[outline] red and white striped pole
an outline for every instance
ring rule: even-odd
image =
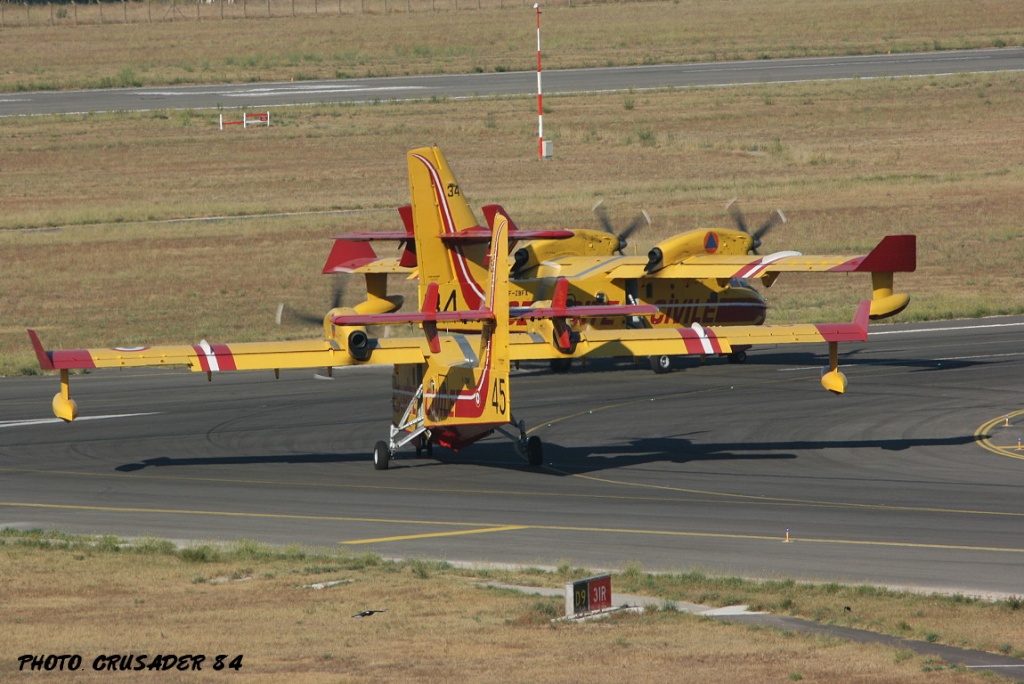
[[[542,92],[541,79],[541,42],[540,33],[541,27],[540,23],[541,15],[541,10],[538,3],[534,3],[534,7],[536,11],[537,51],[537,86],[538,108],[538,157],[541,161],[544,157],[543,118]]]

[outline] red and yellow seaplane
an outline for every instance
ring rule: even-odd
[[[866,340],[873,301],[864,300],[850,323],[783,325],[706,325],[695,320],[686,325],[591,325],[595,319],[647,320],[662,313],[658,305],[641,301],[574,303],[572,278],[551,275],[549,299],[516,304],[509,301],[518,286],[511,278],[510,243],[519,233],[500,207],[487,212],[489,227],[454,231],[454,222],[445,218],[452,187],[417,149],[410,153],[410,168],[426,169],[411,176],[413,231],[420,285],[419,307],[414,312],[395,311],[402,303],[379,291],[354,308],[333,307],[323,318],[323,336],[314,339],[230,344],[211,343],[108,349],[46,350],[34,330],[28,332],[42,369],[60,371],[60,389],[51,402],[55,416],[69,422],[78,416],[78,407],[70,392],[70,370],[114,367],[183,366],[211,377],[218,372],[379,365],[393,365],[393,408],[388,438],[375,443],[373,458],[376,469],[387,469],[396,451],[412,444],[418,454],[430,453],[434,444],[458,451],[497,431],[509,437],[532,466],[543,464],[542,444],[512,413],[511,364],[533,360],[557,361],[580,358],[730,354],[755,345],[825,342],[829,348],[829,363],[820,380],[825,389],[841,395],[848,383],[838,366],[838,343]],[[422,334],[404,337],[371,336],[367,325],[417,324]]]
[[[673,328],[697,323],[702,326],[758,325],[765,322],[768,304],[752,282],[769,288],[781,274],[789,272],[869,273],[872,286],[870,317],[874,321],[894,316],[908,305],[910,296],[894,292],[894,273],[916,270],[916,240],[914,235],[887,235],[866,255],[807,256],[791,251],[758,255],[764,234],[784,218],[778,211],[755,231],[750,230],[734,202],[728,206],[738,228],[717,228],[684,232],[660,242],[645,257],[623,255],[629,237],[648,220],[644,215],[616,234],[602,206],[595,207],[605,230],[521,230],[509,219],[510,256],[510,301],[514,307],[552,299],[557,282],[568,280],[568,302],[586,305],[653,304],[658,311],[646,317],[600,315],[576,321],[590,329]],[[366,277],[367,300],[355,308],[382,312],[399,308],[401,299],[387,293],[388,274],[419,275],[419,296],[422,301],[427,285],[437,278],[423,275],[430,265],[445,259],[452,239],[486,236],[489,230],[480,226],[441,150],[437,146],[412,150],[407,154],[411,204],[398,209],[406,231],[353,233],[337,237],[322,272],[360,274]],[[445,312],[479,307],[486,277],[486,245],[463,243],[458,248],[467,258],[460,282],[439,283],[440,308]],[[378,256],[371,243],[379,241],[399,241],[402,254],[392,258]],[[671,368],[670,355],[651,356],[651,367],[658,373]],[[481,209],[489,225],[496,213],[508,214],[498,205],[487,205]],[[746,350],[738,344],[727,355],[732,362],[743,362]],[[558,359],[552,367],[565,371],[572,359]],[[526,322],[516,321],[515,328],[522,329]]]

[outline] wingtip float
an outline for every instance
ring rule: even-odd
[[[69,377],[69,370],[65,367],[60,367],[60,391],[54,395],[52,402],[52,409],[55,416],[60,419],[70,423],[77,418],[78,412],[77,402],[70,398]],[[53,358],[53,352],[48,352],[43,347],[36,331],[28,328],[28,334],[42,370],[58,370]]]

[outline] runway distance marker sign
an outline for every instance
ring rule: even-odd
[[[566,617],[572,617],[587,613],[608,609],[612,607],[611,575],[607,574],[583,579],[566,584]]]

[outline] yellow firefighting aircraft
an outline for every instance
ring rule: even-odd
[[[375,468],[386,470],[395,451],[412,443],[418,455],[437,444],[457,451],[497,431],[509,437],[533,467],[543,463],[540,437],[527,435],[525,424],[512,416],[510,369],[513,362],[564,358],[726,353],[740,345],[828,342],[829,368],[820,381],[827,390],[840,394],[846,390],[847,379],[838,369],[838,342],[867,340],[869,301],[862,302],[852,323],[812,325],[704,327],[696,323],[683,328],[573,329],[576,316],[646,316],[657,312],[653,305],[568,306],[569,280],[558,278],[551,301],[525,307],[509,306],[509,220],[501,211],[494,213],[489,236],[476,233],[439,240],[443,254],[436,267],[420,275],[427,282],[418,312],[362,313],[353,309],[334,308],[325,316],[323,338],[296,341],[189,345],[63,351],[45,351],[35,331],[27,331],[43,370],[59,370],[61,387],[51,403],[56,416],[70,423],[79,412],[69,390],[69,369],[181,365],[212,377],[216,371],[305,368],[382,364],[393,365],[393,407],[389,440],[376,442],[373,454]],[[445,311],[441,305],[442,293],[454,287],[477,287],[466,280],[471,264],[463,249],[484,245],[488,277],[477,307]],[[376,338],[367,335],[366,324],[418,323],[423,336]],[[478,323],[478,333],[452,333],[441,329]],[[525,321],[524,330],[512,332],[512,322]]]
[[[728,207],[739,229],[692,230],[662,241],[644,257],[623,256],[627,238],[647,219],[639,219],[616,235],[602,207],[595,207],[605,230],[520,231],[510,219],[510,239],[527,243],[512,252],[510,297],[513,307],[551,299],[558,278],[569,280],[571,303],[588,305],[655,304],[659,311],[650,317],[597,316],[581,321],[590,328],[675,327],[682,325],[756,325],[764,322],[768,303],[750,283],[755,279],[768,288],[782,272],[870,272],[873,292],[870,315],[875,320],[893,316],[907,307],[910,295],[893,292],[893,273],[916,270],[916,240],[914,235],[887,236],[866,256],[808,256],[789,251],[762,256],[756,253],[766,232],[784,217],[779,212],[752,233],[734,203]],[[457,237],[488,234],[478,223],[439,147],[412,149],[407,156],[412,204],[399,209],[406,232],[356,233],[337,237],[323,272],[363,274],[367,280],[368,300],[358,306],[383,311],[390,303],[386,279],[388,274],[419,274],[419,296],[436,277],[428,275],[433,265],[446,258],[445,243]],[[486,245],[465,245],[466,269],[460,281],[440,285],[441,310],[474,309],[482,299]],[[399,241],[402,251],[400,258],[379,258],[370,243],[379,240]],[[651,367],[658,373],[672,367],[669,355],[651,357]],[[489,224],[497,212],[506,213],[498,204],[481,207]],[[740,347],[727,354],[731,362],[743,362],[746,350]],[[558,359],[552,367],[565,370],[571,359]]]

